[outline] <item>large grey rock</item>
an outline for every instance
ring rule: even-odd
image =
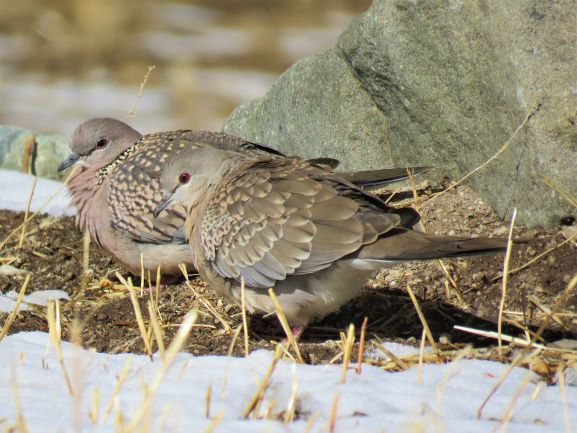
[[[560,217],[577,212],[543,182],[543,175],[551,177],[577,195],[575,168],[577,152],[577,6],[574,0],[552,2],[518,1],[375,0],[370,10],[353,21],[341,37],[336,48],[300,61],[283,74],[263,98],[248,102],[235,110],[225,124],[225,131],[275,145],[286,152],[309,156],[330,155],[342,159],[346,169],[374,168],[384,164],[435,165],[439,174],[458,179],[486,161],[510,138],[533,105],[538,103],[540,108],[497,160],[473,176],[468,182],[505,218],[514,206],[518,208],[518,221],[528,225],[553,225]]]
[[[57,165],[69,155],[68,141],[68,137],[58,134],[44,134],[22,128],[11,126],[0,126],[0,168],[14,170],[25,171],[41,177],[62,180],[57,171]]]

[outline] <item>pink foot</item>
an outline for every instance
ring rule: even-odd
[[[291,328],[291,332],[294,338],[297,343],[305,328],[301,326],[296,326]],[[285,345],[288,344],[288,337],[284,337],[286,338],[282,341]]]
[[[157,290],[157,286],[148,286],[150,287],[146,287],[141,291],[145,294],[148,294],[153,293]],[[159,288],[158,286],[158,291],[164,290],[167,287],[163,284],[160,284]],[[137,289],[140,290],[140,288]]]

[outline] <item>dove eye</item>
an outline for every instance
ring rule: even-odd
[[[179,183],[183,185],[188,183],[190,179],[191,175],[188,173],[181,173],[179,176],[178,181],[179,179]]]
[[[108,140],[104,138],[102,138],[97,141],[96,146],[97,149],[101,149],[105,147],[108,143]]]

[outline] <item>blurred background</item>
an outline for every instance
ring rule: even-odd
[[[269,89],[276,77],[297,60],[330,47],[353,18],[369,8],[371,0],[212,0],[196,1],[152,0],[0,0],[0,124],[12,124],[42,131],[70,133],[77,124],[91,117],[110,116],[124,119],[144,132],[180,128],[220,130],[223,122],[230,112],[243,101],[261,96]],[[141,98],[138,99],[139,88],[149,68],[154,65]],[[128,114],[136,103],[136,112],[132,118]]]

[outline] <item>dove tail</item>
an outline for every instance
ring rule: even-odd
[[[377,189],[391,183],[392,183],[409,178],[409,173],[415,175],[423,173],[431,169],[431,167],[410,167],[406,168],[392,168],[375,170],[371,170],[351,172],[337,172],[336,174],[359,187],[367,189]]]
[[[488,255],[504,252],[507,246],[507,238],[490,238],[480,237],[476,238],[451,236],[434,236],[411,230],[407,230],[402,232],[392,233],[388,236],[382,237],[373,243],[362,248],[353,261],[353,266],[365,268],[369,267],[376,268],[400,262],[419,260],[426,260],[443,258]]]

